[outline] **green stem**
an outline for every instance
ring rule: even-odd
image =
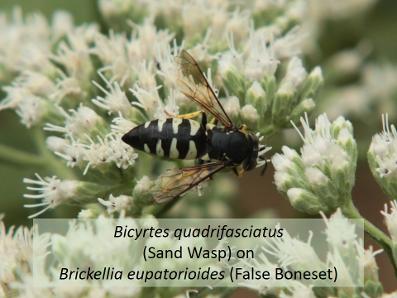
[[[393,244],[391,239],[382,231],[366,219],[362,217],[358,210],[354,205],[351,199],[349,199],[347,204],[341,208],[344,215],[351,218],[360,219],[364,219],[364,229],[367,234],[372,238],[380,244],[385,251],[389,257],[393,266],[395,274],[397,278],[397,261],[393,255]]]
[[[0,144],[0,161],[5,163],[14,165],[19,166],[28,167],[32,166],[37,167],[43,166],[45,162],[44,162],[43,158],[40,157],[34,154],[18,150],[14,148],[3,145]]]
[[[46,145],[45,138],[44,134],[41,128],[35,128],[33,132],[34,139],[37,149],[45,162],[46,168],[51,169],[55,174],[61,178],[68,179],[75,179],[75,173],[63,163],[58,160],[49,150]]]

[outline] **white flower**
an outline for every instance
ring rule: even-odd
[[[125,119],[121,114],[121,111],[118,116],[118,117],[113,118],[111,126],[112,133],[120,135],[122,135],[126,133],[132,129],[137,125],[135,124],[129,120]]]
[[[49,150],[53,151],[54,152],[64,153],[66,148],[70,145],[69,141],[63,138],[58,137],[54,136],[51,136],[46,139],[46,144]]]
[[[397,167],[396,163],[397,159],[397,132],[395,127],[393,124],[389,126],[388,119],[388,114],[384,114],[382,117],[383,131],[373,137],[369,150],[369,154],[374,157],[373,158],[376,164],[376,171],[381,178],[389,176],[395,176],[397,172]]]
[[[26,96],[30,96],[31,94],[29,91],[24,88],[22,88],[19,86],[14,84],[10,86],[5,86],[3,89],[6,94],[7,94],[4,99],[0,102],[0,111],[7,109],[15,109],[18,105],[24,98]]]
[[[248,41],[246,46],[247,56],[244,66],[245,67],[244,72],[247,77],[251,80],[261,80],[263,77],[272,76],[274,75],[278,65],[280,61],[276,58],[269,38],[263,32],[257,31],[259,32],[251,33],[250,41]]]
[[[365,281],[369,280],[373,281],[377,281],[379,280],[378,273],[378,266],[376,262],[375,256],[376,256],[384,251],[382,249],[375,251],[373,251],[373,247],[371,246],[367,249],[358,248],[357,250],[359,253],[358,255],[359,259],[359,263],[364,269],[364,277]]]
[[[102,80],[107,86],[103,87],[98,83],[94,81],[93,84],[105,94],[105,97],[99,96],[92,100],[92,102],[101,108],[107,110],[109,114],[116,113],[120,113],[127,116],[129,112],[132,107],[125,93],[121,88],[119,84],[116,82],[111,83],[102,73],[98,72],[98,73]]]
[[[62,73],[58,79],[56,81],[56,89],[50,96],[50,97],[54,102],[61,103],[66,98],[70,99],[72,98],[76,100],[76,101],[86,96],[86,94],[81,87],[78,80],[77,79],[73,77],[69,77]]]
[[[240,112],[241,117],[249,123],[255,123],[258,121],[260,117],[256,108],[250,104],[246,104],[248,105],[243,106]]]
[[[22,179],[24,183],[28,184],[27,189],[35,192],[38,194],[24,194],[24,197],[30,200],[36,200],[40,203],[25,204],[24,207],[28,208],[45,207],[36,213],[29,216],[31,218],[38,216],[43,213],[50,208],[54,208],[68,200],[73,199],[77,193],[78,189],[79,183],[78,181],[70,180],[61,180],[55,176],[51,177],[47,177],[43,178],[37,174],[35,174],[37,180],[26,178]]]
[[[11,18],[7,18],[4,13],[0,14],[0,27],[2,33],[0,37],[0,64],[4,69],[0,75],[0,79],[8,78],[7,76],[12,75],[19,71],[31,70],[46,71],[52,69],[51,64],[48,59],[50,52],[50,28],[44,16],[39,14],[32,15],[24,18],[20,9],[14,9]]]
[[[176,43],[175,39],[172,44],[160,49],[156,54],[155,57],[157,64],[158,68],[156,72],[159,74],[163,81],[165,87],[170,89],[177,88],[178,84],[178,78],[180,75],[180,68],[176,62],[175,57],[179,54],[180,48]]]
[[[303,43],[305,36],[304,30],[296,26],[289,31],[283,36],[276,38],[273,43],[273,49],[276,57],[281,60],[282,59],[290,58],[301,54]]]
[[[129,167],[134,165],[138,155],[133,148],[123,142],[120,135],[113,135],[111,134],[107,136],[106,141],[108,148],[108,159],[114,162],[118,168],[126,170]]]
[[[87,136],[89,132],[96,131],[100,130],[103,123],[103,119],[95,111],[88,107],[81,105],[75,110],[73,109],[69,110],[69,113],[61,109],[60,111],[62,115],[65,119],[65,125],[61,126],[48,123],[45,125],[44,130],[63,133],[67,136],[79,138]]]
[[[125,195],[115,196],[111,194],[108,199],[107,201],[103,200],[102,198],[98,198],[99,203],[100,203],[107,208],[107,212],[110,214],[117,212],[121,214],[122,215],[124,215],[127,210],[132,207],[133,201],[133,197]]]
[[[63,11],[55,11],[52,18],[52,31],[54,39],[58,40],[57,39],[62,37],[66,35],[72,31],[74,27],[74,23],[72,15],[67,12]]]
[[[154,184],[154,183],[148,176],[144,176],[139,180],[138,180],[134,188],[134,192],[139,193],[144,193],[150,191]]]
[[[332,135],[332,129],[331,124],[326,115],[320,115],[316,121],[315,129],[313,131],[309,126],[308,120],[300,119],[304,130],[304,135],[300,134],[304,143],[304,144],[301,150],[303,163],[307,166],[317,166],[321,168],[328,167],[334,168],[335,170],[339,170],[349,166],[351,162],[351,158],[346,151],[337,141],[337,136]],[[340,118],[344,121],[344,119]]]
[[[283,146],[283,154],[276,154],[272,159],[275,169],[275,181],[278,189],[287,195],[294,207],[303,212],[316,213],[322,210],[326,212],[332,211],[348,198],[354,182],[355,171],[357,155],[357,147],[352,134],[352,126],[350,122],[341,117],[331,123],[328,119],[326,115],[321,115],[317,118],[314,130],[310,127],[307,119],[300,118],[303,128],[303,133],[294,125],[299,134],[304,142],[300,156],[293,150]]]
[[[391,201],[390,204],[390,208],[386,203],[384,209],[381,213],[383,216],[389,233],[393,241],[397,243],[397,201]]]
[[[281,82],[280,86],[278,90],[278,93],[293,94],[295,91],[302,83],[305,79],[307,75],[307,73],[304,67],[303,66],[302,60],[296,57],[294,57],[289,61],[286,74]]]
[[[30,267],[30,263],[32,256],[32,242],[30,229],[22,226],[17,229],[12,227],[7,230],[2,220],[0,223],[0,293],[5,294],[9,289],[10,285],[14,283],[19,277],[29,273]]]
[[[219,68],[219,72],[222,77],[226,77],[228,72],[240,72],[243,70],[244,62],[242,54],[238,52],[232,47],[231,47],[229,51],[226,52],[221,54],[218,60]]]
[[[397,184],[395,178],[397,174],[397,132],[394,125],[389,126],[388,117],[388,113],[382,116],[383,131],[373,136],[370,147],[368,151],[368,162],[372,173],[378,183],[382,188],[390,197],[395,198],[397,197]]]
[[[46,97],[51,95],[55,90],[55,85],[53,81],[47,76],[39,72],[35,71],[31,71],[27,70],[27,71],[22,72],[20,76],[14,81],[14,83],[27,90],[31,93],[38,96]]]
[[[90,85],[90,78],[93,72],[93,66],[90,57],[90,53],[89,40],[87,40],[86,31],[88,28],[82,27],[80,28],[68,33],[66,38],[68,42],[62,41],[57,48],[56,55],[52,55],[52,59],[65,67],[67,76],[75,78],[78,82],[80,87],[84,90],[88,89]]]
[[[327,241],[330,246],[341,251],[342,252],[348,250],[352,248],[357,239],[356,230],[355,224],[349,221],[349,219],[342,215],[341,211],[338,207],[338,209],[328,220],[323,213],[322,216],[326,224],[326,231]],[[340,232],[343,231],[343,233]]]
[[[150,116],[154,115],[157,109],[159,104],[161,104],[161,100],[158,91],[161,87],[160,85],[148,90],[144,89],[137,85],[133,87],[135,88],[130,89],[133,95],[137,98],[138,102],[132,102],[132,106],[133,105],[137,106],[145,110],[146,113]]]
[[[284,154],[275,154],[272,159],[273,165],[277,171],[284,171],[288,169],[292,164],[292,160],[290,159],[291,155],[287,155],[287,152],[294,151],[294,150],[286,146],[284,146],[283,145],[282,150]],[[298,156],[299,156],[297,153],[295,154]]]
[[[98,168],[111,162],[113,157],[108,154],[110,149],[107,142],[108,141],[97,135],[96,142],[90,138],[89,140],[90,144],[84,144],[85,151],[83,158],[85,162],[87,162],[82,175],[86,175],[90,168]]]
[[[69,141],[65,139],[64,146],[57,148],[51,146],[55,146],[60,145],[52,141],[50,141],[50,146],[51,144],[50,150],[54,149],[58,149],[57,150],[53,152],[58,156],[62,158],[67,161],[67,166],[72,168],[78,165],[82,164],[83,160],[85,159],[86,149],[84,144],[74,141],[72,137],[72,141],[69,142]]]
[[[263,250],[265,252],[271,256],[274,256],[277,260],[278,264],[282,267],[290,267],[296,270],[315,270],[322,267],[323,263],[319,257],[314,249],[311,244],[312,232],[310,232],[308,240],[305,242],[298,239],[290,236],[288,233],[284,233],[282,238],[271,238],[264,243]]]
[[[179,114],[179,107],[177,103],[176,92],[172,89],[171,88],[169,96],[165,99],[164,104],[161,102],[158,103],[156,110],[153,116],[154,116],[155,119],[164,119],[172,117],[174,117]]]
[[[266,94],[265,90],[263,89],[261,85],[258,81],[254,81],[251,86],[247,89],[247,101],[255,105],[260,105],[265,98]]]
[[[232,117],[236,117],[239,115],[240,111],[240,106],[239,99],[235,96],[231,96],[227,98],[226,99],[223,105],[226,112]]]
[[[21,122],[29,128],[41,122],[43,117],[46,112],[46,104],[45,100],[34,95],[30,95],[23,98],[18,104],[16,108],[16,112],[21,119]]]
[[[309,182],[310,183],[317,185],[324,185],[328,183],[329,182],[329,178],[321,172],[318,168],[313,167],[309,167],[305,169],[305,175],[307,179]]]
[[[115,81],[119,82],[121,86],[128,85],[134,81],[136,77],[134,70],[132,61],[128,58],[127,47],[128,40],[126,36],[122,34],[117,34],[111,31],[108,37],[99,33],[96,37],[95,47],[92,49],[92,53],[99,57],[105,66],[100,69],[99,73],[109,76],[111,82]]]

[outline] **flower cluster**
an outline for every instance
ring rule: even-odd
[[[27,197],[37,199],[37,203],[24,205],[30,208],[42,207],[35,215],[70,201],[77,196],[81,205],[91,201],[91,214],[87,209],[83,216],[98,214],[98,207],[102,207],[102,212],[139,215],[145,206],[150,205],[152,189],[142,198],[134,194],[140,176],[158,174],[159,161],[146,162],[145,157],[121,141],[121,136],[137,125],[149,120],[160,119],[198,109],[179,90],[180,71],[175,56],[185,47],[202,65],[213,87],[219,87],[218,94],[226,109],[237,125],[245,123],[253,130],[268,135],[288,125],[290,120],[297,120],[302,113],[311,111],[314,107],[314,96],[322,82],[321,70],[317,67],[309,73],[299,57],[303,33],[296,25],[301,17],[296,11],[298,4],[281,6],[277,9],[285,15],[272,25],[253,23],[257,10],[250,6],[244,7],[225,2],[190,1],[172,5],[153,4],[149,1],[99,1],[99,7],[105,18],[118,32],[101,33],[95,24],[75,26],[72,17],[65,13],[57,13],[51,23],[40,17],[24,18],[17,12],[12,20],[5,18],[1,25],[9,34],[3,37],[5,43],[10,43],[12,32],[17,32],[18,40],[24,39],[24,46],[43,55],[40,67],[22,64],[16,68],[4,64],[13,80],[3,88],[7,96],[0,104],[0,109],[15,109],[25,127],[35,130],[35,140],[45,160],[51,159],[47,166],[58,176],[24,180],[28,184],[38,184]],[[14,51],[1,55],[14,62],[25,57],[25,53]],[[123,15],[132,23],[113,23]],[[70,188],[74,184],[68,196],[61,190],[65,187]],[[176,8],[184,12],[175,17]],[[198,10],[206,13],[197,15]],[[53,154],[47,153],[46,146]]]
[[[7,231],[2,220],[0,222],[0,296],[6,297],[8,291],[8,287],[12,284],[17,284],[21,277],[31,272],[32,244],[32,235],[30,229],[23,227],[16,229],[12,227]]]
[[[368,162],[373,175],[378,183],[380,185],[387,195],[394,199],[397,199],[397,179],[396,181],[397,173],[397,132],[394,125],[389,126],[388,117],[388,113],[382,116],[383,131],[380,133],[373,136],[371,144],[368,151]]]
[[[286,195],[293,206],[299,211],[312,214],[316,214],[320,211],[328,213],[343,205],[346,201],[350,201],[351,191],[354,184],[357,155],[357,146],[353,136],[353,129],[350,122],[340,117],[331,123],[325,114],[317,118],[314,129],[310,128],[308,119],[301,119],[303,134],[296,128],[304,143],[300,153],[284,145],[281,154],[275,154],[272,159],[275,170],[275,183],[279,191]]]
[[[288,233],[281,238],[271,238],[259,244],[260,249],[256,261],[249,262],[241,261],[241,267],[252,266],[259,270],[268,270],[272,272],[276,268],[281,268],[293,270],[318,270],[318,268],[331,268],[335,265],[338,269],[338,283],[352,283],[359,284],[364,280],[364,287],[341,287],[333,289],[324,287],[321,294],[325,297],[354,297],[358,295],[362,297],[375,294],[380,295],[378,269],[375,258],[381,251],[375,251],[371,248],[364,250],[362,243],[362,232],[354,222],[346,218],[339,209],[328,218],[323,213],[325,235],[327,246],[325,258],[319,254],[320,250],[312,241],[313,234],[309,232],[309,237],[306,241],[289,235]],[[262,295],[274,295],[278,297],[318,297],[318,289],[306,285],[303,281],[289,280],[286,287],[277,287],[277,281],[268,280],[264,282],[242,282],[241,285],[257,290]]]

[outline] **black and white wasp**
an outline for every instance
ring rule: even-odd
[[[158,202],[165,202],[180,196],[189,190],[212,177],[216,173],[229,167],[239,176],[245,172],[266,164],[265,154],[270,148],[260,144],[262,137],[249,131],[245,125],[236,127],[227,114],[194,58],[183,49],[177,58],[179,63],[182,75],[178,80],[180,91],[187,97],[198,104],[203,110],[162,120],[155,120],[147,122],[132,129],[122,137],[123,141],[136,149],[162,157],[171,159],[198,160],[198,165],[179,169],[169,170],[160,177],[160,190],[153,199]],[[215,121],[213,123],[207,122],[206,112],[212,115]],[[191,119],[201,115],[201,123]]]

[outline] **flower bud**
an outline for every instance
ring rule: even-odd
[[[301,188],[290,188],[287,192],[287,196],[292,206],[297,210],[304,213],[311,214],[317,214],[325,208],[321,203],[319,199],[311,192]]]
[[[222,55],[219,59],[218,66],[219,64],[219,72],[222,79],[225,87],[230,95],[237,96],[240,100],[244,99],[246,87],[245,84],[245,79],[239,66],[241,66],[242,62],[240,55],[231,51]]]
[[[384,216],[384,220],[387,227],[389,233],[392,239],[395,243],[397,248],[397,201],[394,201],[390,202],[390,209],[386,203],[384,210],[380,212]]]
[[[239,99],[235,96],[231,96],[227,98],[224,103],[224,108],[228,115],[233,118],[237,118],[240,112],[240,106]]]
[[[260,117],[255,107],[250,104],[246,104],[248,105],[243,106],[240,112],[240,115],[243,121],[248,124],[251,128],[256,127],[258,121]]]
[[[36,180],[27,178],[22,181],[29,186],[26,188],[35,192],[32,194],[24,194],[24,197],[29,200],[35,199],[36,200],[41,200],[37,203],[29,204],[25,204],[24,207],[31,208],[43,207],[42,209],[29,217],[30,218],[38,216],[46,211],[46,210],[55,208],[60,205],[73,200],[77,198],[81,201],[83,201],[102,192],[109,187],[89,182],[74,180],[61,180],[55,176],[42,178],[40,175],[36,174]]]
[[[383,132],[380,133],[373,136],[367,155],[370,168],[373,175],[378,183],[386,194],[392,198],[397,198],[397,132],[395,126],[388,123],[388,114],[382,116],[383,124]]]
[[[307,98],[298,103],[293,109],[290,115],[290,120],[294,122],[298,121],[301,116],[306,113],[309,114],[313,111],[315,107],[315,103],[313,99],[311,98]]]
[[[251,104],[255,106],[261,106],[263,101],[265,100],[266,93],[259,82],[258,81],[254,81],[250,87],[248,88],[246,96],[246,102]]]
[[[272,159],[275,170],[274,180],[278,190],[287,195],[292,205],[300,211],[312,214],[320,211],[327,212],[331,212],[342,206],[346,200],[350,199],[350,194],[354,183],[357,153],[357,147],[352,134],[351,124],[342,118],[331,123],[325,115],[322,115],[317,118],[315,128],[313,129],[309,127],[308,120],[301,119],[303,130],[303,135],[298,129],[298,132],[304,142],[300,155],[295,151],[284,146],[282,149],[283,154],[276,154]]]
[[[312,70],[304,81],[303,84],[301,93],[301,97],[304,98],[313,98],[314,96],[322,85],[324,81],[322,73],[321,68],[317,66]]]
[[[144,206],[148,204],[152,198],[153,196],[153,188],[155,183],[148,177],[147,176],[143,176],[140,180],[138,180],[133,190],[133,195],[135,199],[135,202],[137,206]]]

